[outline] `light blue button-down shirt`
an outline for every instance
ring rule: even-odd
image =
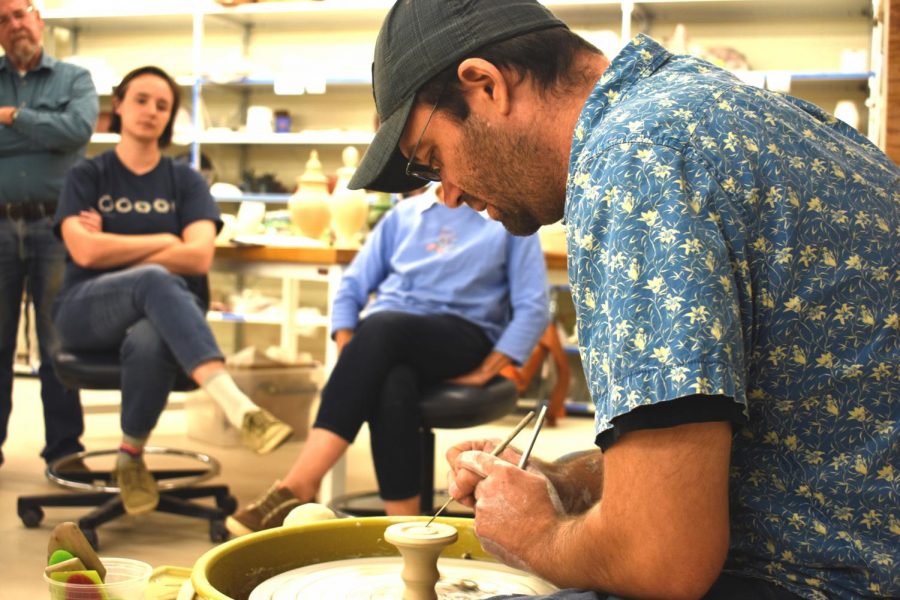
[[[672,55],[646,36],[639,36],[617,55],[588,98],[576,126],[570,165],[566,214],[570,277],[578,316],[578,336],[600,432],[610,428],[613,419],[638,407],[698,394],[725,396],[742,406],[748,421],[734,429],[730,486],[731,547],[725,569],[768,580],[810,599],[900,596],[900,407],[900,289],[897,284],[900,241],[900,169],[856,131],[802,100],[747,86],[725,71],[692,57]]]
[[[97,95],[89,73],[81,67],[54,59],[44,52],[37,66],[22,77],[5,56],[0,58],[0,106],[14,106],[18,108],[16,118],[11,126],[0,125],[0,203],[41,202],[57,201],[66,171],[83,155],[95,125],[98,113]]]
[[[510,234],[500,224],[466,207],[450,209],[438,202],[432,190],[422,195],[403,200],[383,217],[345,273],[333,305],[333,330],[354,329],[372,293],[376,295],[367,308],[367,314],[387,310],[419,314],[452,314],[479,325],[494,344],[494,349],[521,363],[527,358],[549,321],[546,266],[537,236],[517,237]]]

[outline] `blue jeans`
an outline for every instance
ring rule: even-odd
[[[800,597],[783,588],[765,580],[745,577],[723,572],[701,600],[801,600]],[[598,592],[570,589],[564,589],[553,594],[544,596],[496,596],[487,600],[625,600],[615,596],[611,596]]]
[[[57,302],[55,321],[63,348],[73,351],[119,351],[122,371],[121,381],[122,397],[121,427],[124,433],[137,437],[146,437],[155,427],[180,369],[189,374],[202,364],[214,360],[222,360],[223,356],[207,323],[198,298],[190,291],[182,278],[157,265],[145,265],[100,275],[92,279],[76,284],[64,292]]]
[[[52,232],[50,217],[31,221],[0,219],[0,337],[0,448],[5,441],[12,404],[13,366],[23,293],[26,288],[35,308],[36,326],[40,358],[39,374],[45,429],[45,445],[40,455],[49,463],[58,458],[84,449],[79,439],[84,430],[83,415],[77,391],[66,390],[57,378],[52,369],[51,356],[59,345],[52,321],[52,305],[62,283],[65,260],[65,248]]]

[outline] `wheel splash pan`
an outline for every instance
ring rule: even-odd
[[[346,559],[383,556],[398,556],[397,549],[383,539],[384,530],[393,523],[416,521],[427,521],[430,517],[353,517],[310,523],[292,527],[279,527],[237,538],[216,547],[202,555],[193,568],[191,579],[197,597],[207,600],[243,600],[262,582],[286,571],[318,563]],[[441,557],[468,559],[492,562],[497,561],[483,549],[474,534],[474,520],[466,518],[439,518],[438,520],[456,528],[459,535],[457,542],[444,548]]]

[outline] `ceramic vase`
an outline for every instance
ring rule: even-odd
[[[331,225],[336,238],[336,245],[340,247],[358,247],[360,240],[360,232],[366,223],[369,207],[367,196],[365,190],[351,190],[347,186],[355,171],[359,160],[359,152],[355,147],[349,146],[342,152],[343,165],[338,171],[338,178],[331,200]]]
[[[851,100],[841,100],[837,102],[834,112],[834,116],[854,128],[858,129],[860,124],[860,115],[855,102]]]
[[[307,237],[318,240],[322,237],[329,225],[331,218],[327,180],[322,170],[317,151],[312,150],[303,174],[297,178],[298,190],[290,199],[288,205],[292,225]]]

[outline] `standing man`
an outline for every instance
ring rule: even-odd
[[[41,364],[39,370],[45,427],[45,447],[40,455],[48,462],[84,449],[79,440],[84,428],[82,412],[77,392],[66,390],[57,379],[50,363],[56,344],[51,312],[54,299],[62,283],[65,255],[64,247],[52,232],[51,223],[65,173],[84,152],[99,112],[95,88],[88,72],[80,67],[55,60],[44,52],[42,46],[43,20],[31,0],[0,0],[0,42],[6,55],[0,58],[0,447],[6,438],[11,406],[14,355],[23,293],[34,303]]]
[[[858,132],[807,102],[745,85],[727,72],[691,56],[674,56],[645,35],[633,39],[611,62],[534,0],[402,0],[390,10],[376,44],[372,81],[382,125],[349,186],[394,192],[416,186],[416,178],[443,181],[445,203],[483,209],[518,235],[563,218],[567,229],[569,278],[577,313],[580,351],[596,413],[594,442],[601,448],[563,463],[531,462],[528,471],[515,468],[516,451],[493,458],[489,440],[460,444],[447,454],[455,472],[450,493],[476,509],[475,529],[483,544],[507,563],[528,569],[569,590],[553,597],[586,598],[848,598],[900,596],[900,296],[900,169]]]

